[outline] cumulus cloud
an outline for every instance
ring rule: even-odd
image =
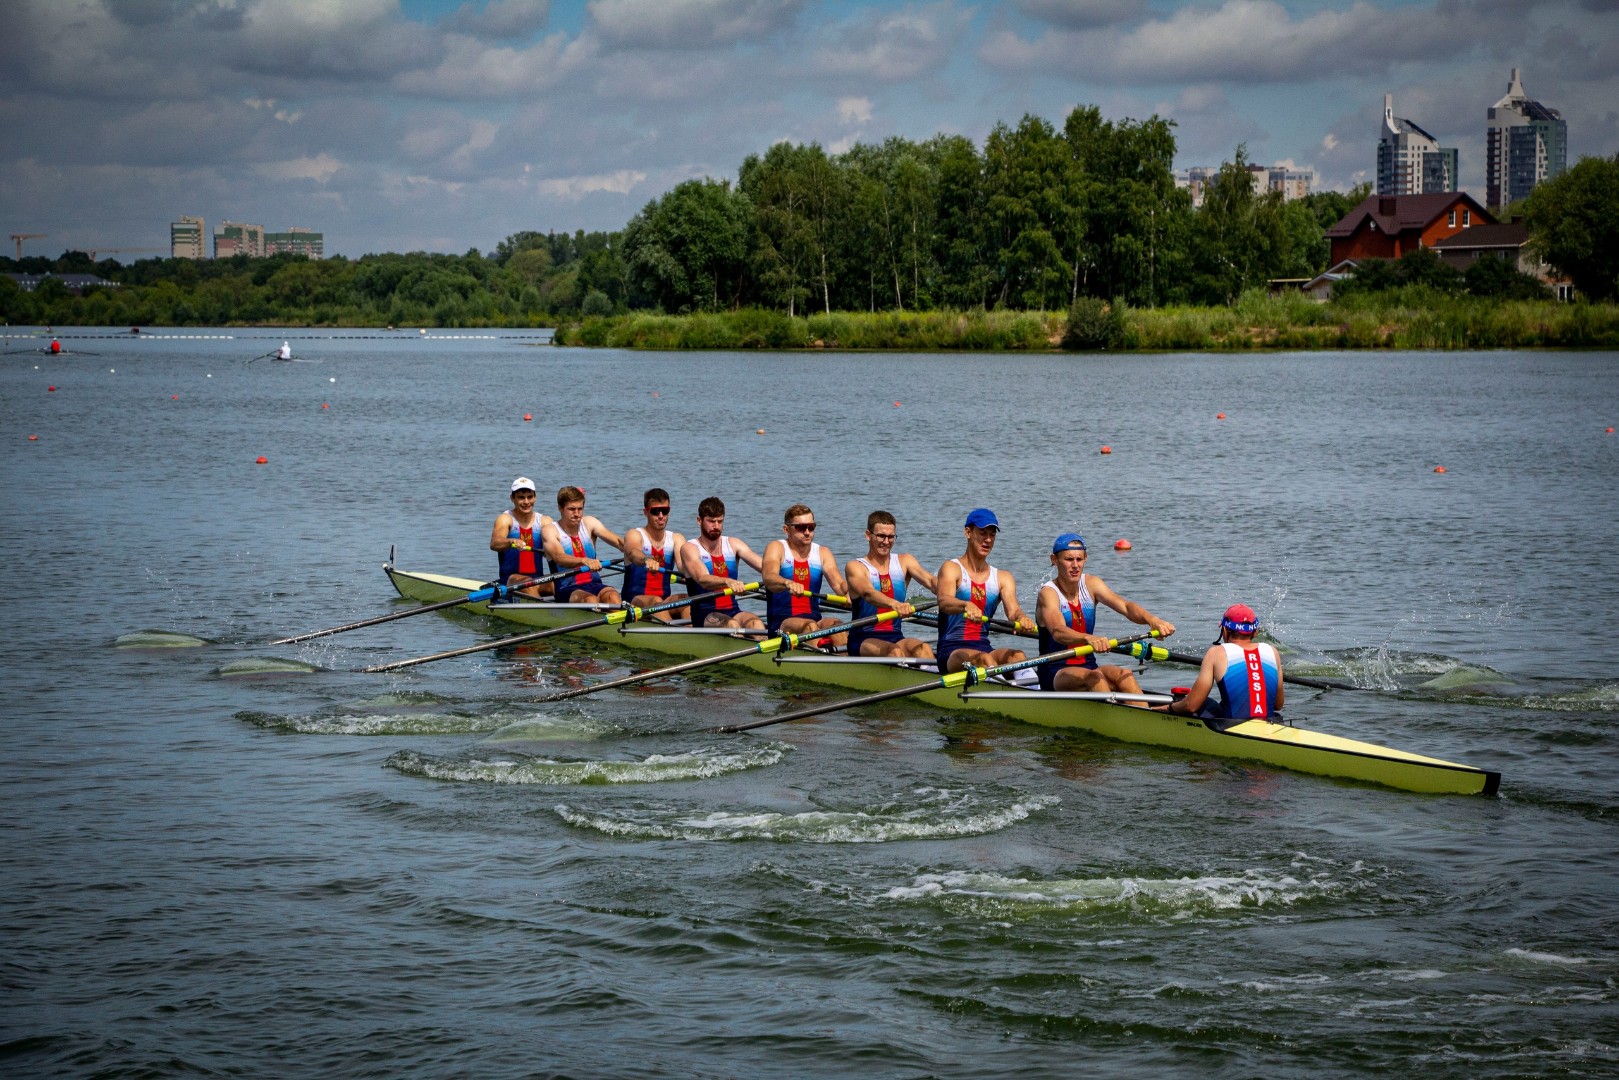
[[[837,109],[839,120],[844,123],[860,125],[870,123],[872,116],[872,103],[870,99],[865,97],[849,97],[838,100]]]
[[[499,40],[525,38],[537,32],[546,25],[549,15],[550,0],[491,0],[484,6],[468,0],[440,24],[456,32],[483,38]]]
[[[895,12],[877,7],[864,10],[832,31],[829,41],[813,53],[808,69],[814,74],[842,78],[858,78],[876,82],[902,82],[940,70],[947,64],[953,48],[969,28],[971,13],[948,1],[930,4],[909,4]]]
[[[609,48],[633,48],[659,50],[681,50],[717,47],[742,42],[759,42],[793,25],[807,0],[591,0],[587,7],[594,30]]]
[[[312,157],[308,156],[279,162],[268,162],[258,166],[259,171],[266,177],[279,180],[312,180],[323,184],[334,174],[344,167],[341,161],[329,154],[323,153]]]
[[[1118,23],[1132,22],[1147,11],[1147,0],[1017,0],[1016,8],[1033,19],[1070,29],[1086,29]]]
[[[551,178],[538,181],[535,186],[540,193],[572,200],[576,200],[595,192],[611,192],[617,194],[627,194],[647,178],[645,171],[625,169],[602,175]]]

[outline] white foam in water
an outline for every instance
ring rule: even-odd
[[[892,888],[883,897],[895,901],[992,902],[1012,908],[1088,910],[1135,907],[1184,912],[1289,905],[1339,892],[1342,886],[1325,878],[1302,880],[1287,874],[1275,875],[1252,869],[1239,877],[1211,876],[1171,879],[1116,877],[1039,880],[1006,877],[998,874],[962,871],[920,875],[911,885]]]
[[[438,780],[523,785],[562,786],[593,784],[648,783],[708,778],[739,771],[772,765],[780,761],[788,747],[779,744],[729,752],[701,751],[668,755],[654,754],[638,760],[559,761],[533,758],[502,758],[455,760],[438,758],[413,751],[399,751],[383,764],[400,772]]]
[[[701,816],[684,816],[671,812],[665,819],[646,814],[589,814],[561,804],[555,810],[567,823],[613,835],[642,838],[705,840],[781,840],[814,843],[869,843],[994,833],[1060,802],[1056,796],[1039,796],[997,805],[983,805],[980,797],[920,789],[927,803],[919,807],[864,810],[827,810],[796,813],[715,811]]]
[[[1514,947],[1505,950],[1505,955],[1537,963],[1570,966],[1580,966],[1589,962],[1586,958],[1569,957],[1551,953]]]

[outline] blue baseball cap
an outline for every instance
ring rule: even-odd
[[[999,529],[998,519],[992,511],[986,508],[976,508],[970,512],[966,519],[965,526],[974,528],[983,529],[993,528]]]
[[[1059,554],[1069,549],[1087,550],[1086,543],[1081,535],[1071,532],[1067,532],[1057,537],[1053,544],[1052,550],[1053,554]]]

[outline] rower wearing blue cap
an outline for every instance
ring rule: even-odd
[[[1131,621],[1155,630],[1161,638],[1174,634],[1174,625],[1154,615],[1138,604],[1118,596],[1100,577],[1084,572],[1088,554],[1083,536],[1070,532],[1058,536],[1052,546],[1051,562],[1054,568],[1054,579],[1043,584],[1038,592],[1036,618],[1039,628],[1041,655],[1088,644],[1095,650],[1093,654],[1039,666],[1037,672],[1042,690],[1142,693],[1133,672],[1117,665],[1098,665],[1096,654],[1107,652],[1108,637],[1094,634],[1096,606],[1098,602],[1116,611]]]
[[[1284,699],[1282,665],[1276,649],[1271,643],[1254,641],[1259,625],[1256,613],[1246,605],[1236,604],[1228,608],[1221,619],[1219,638],[1205,653],[1197,679],[1187,694],[1160,710],[1183,715],[1239,720],[1269,717],[1280,712]]]
[[[941,672],[956,672],[970,666],[990,666],[1019,662],[1027,657],[1021,650],[994,647],[988,632],[988,623],[999,606],[1005,606],[1007,617],[1017,629],[1032,631],[1034,626],[1017,601],[1013,575],[988,563],[1000,527],[995,514],[987,508],[972,509],[965,521],[966,550],[962,556],[944,563],[937,576],[939,631],[935,653]]]

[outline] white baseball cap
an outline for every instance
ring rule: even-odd
[[[511,491],[514,493],[521,490],[538,491],[532,480],[524,476],[520,476],[512,482]]]

